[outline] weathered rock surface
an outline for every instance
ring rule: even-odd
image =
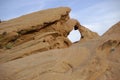
[[[0,23],[0,47],[1,45],[0,54],[0,80],[119,80],[120,78],[119,74],[120,74],[120,41],[120,36],[119,38],[120,30],[120,22],[116,24],[107,31],[103,36],[99,36],[97,33],[93,32],[90,30],[81,25],[78,21],[74,19],[70,19],[69,15],[70,9],[66,7],[60,7],[62,8],[57,8],[45,10],[26,15],[25,15],[21,17]],[[72,44],[67,37],[70,32],[73,28],[79,30],[82,36],[80,41]]]
[[[67,26],[69,26],[67,30],[68,30],[68,33],[70,31],[74,28],[76,31],[78,29],[81,34],[81,38],[80,42],[86,42],[87,40],[94,39],[100,36],[95,32],[93,32],[85,27],[81,25],[80,24],[77,20],[73,19],[70,19],[66,22]]]
[[[67,37],[70,32],[74,27],[78,27],[79,30],[84,38],[81,39],[81,41],[83,41],[91,39],[98,37],[98,35],[94,32],[91,31],[84,27],[80,25],[78,21],[73,19],[70,19],[69,16],[70,9],[66,7],[60,7],[62,8],[57,8],[45,10],[38,12],[33,13],[31,14],[25,15],[21,17],[4,22],[3,21],[0,25],[0,45],[2,50],[0,58],[0,63],[2,63],[10,61],[24,57],[29,55],[34,54],[38,52],[46,51],[51,49],[64,48],[68,47],[72,44]]]
[[[37,52],[47,51],[48,50],[58,48],[65,48],[71,45],[71,43],[67,38],[67,33],[65,27],[67,26],[64,26],[66,21],[69,19],[69,15],[70,9],[66,7],[65,8],[61,7],[62,8],[57,8],[45,10],[38,12],[33,13],[31,14],[25,15],[21,17],[4,22],[0,24],[0,43],[1,49],[3,49],[1,53],[2,53],[0,57],[0,63],[2,63],[13,60],[24,57],[25,56],[32,54],[34,54]]]

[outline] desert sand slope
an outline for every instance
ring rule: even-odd
[[[0,80],[119,80],[120,78],[119,73],[120,75],[120,36],[119,38],[120,30],[120,22],[119,22],[111,27],[105,34],[100,37],[94,32],[93,32],[86,28],[81,26],[78,21],[68,18],[68,13],[67,16],[65,16],[61,18],[56,22],[45,25],[43,29],[37,29],[37,31],[29,32],[21,34],[12,42],[13,46],[7,50],[4,46],[11,43],[8,41],[4,41],[6,42],[5,44],[0,44],[4,47],[1,47],[0,56]],[[71,30],[72,28],[79,29],[80,33],[84,35],[83,39],[78,42],[72,44],[67,38],[67,36]],[[6,34],[7,33],[3,33],[1,37],[4,38],[6,37],[9,38]],[[20,42],[16,40],[22,39],[20,38],[25,38],[25,42],[23,39],[23,42],[19,43]],[[6,30],[6,28],[1,28],[1,32]],[[33,36],[31,37],[35,39],[28,39],[29,37],[27,36]],[[10,21],[6,22],[6,24],[11,23],[11,19]],[[66,11],[66,8],[65,8],[62,13],[64,13],[64,10]],[[13,20],[14,22],[15,21],[20,18],[16,18],[18,19]],[[1,43],[5,42],[2,40],[1,39]],[[4,23],[0,23],[0,25],[3,24],[5,25]],[[53,9],[51,10],[57,10],[55,9],[57,8]],[[30,13],[29,15],[33,16]],[[7,24],[6,27],[8,27]],[[64,26],[63,28],[61,27]],[[37,35],[32,35],[35,34]]]

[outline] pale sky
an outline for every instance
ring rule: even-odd
[[[80,23],[82,25],[83,25],[93,31],[99,33],[97,34],[101,35],[108,30],[111,26],[120,21],[120,0],[0,0],[0,19],[3,20],[7,20],[27,14],[33,12],[45,9],[59,7],[63,6],[68,7],[70,7],[72,10],[69,17],[77,19]],[[68,37],[72,42],[78,41],[80,38],[80,33],[77,31],[75,31],[73,30]]]

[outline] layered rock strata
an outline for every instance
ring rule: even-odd
[[[98,35],[94,32],[93,32],[82,26],[80,24],[77,20],[73,19],[70,19],[69,14],[69,13],[71,9],[67,7],[59,7],[61,8],[56,8],[45,10],[22,16],[18,18],[13,19],[8,21],[2,22],[0,25],[0,46],[1,50],[0,63],[3,63],[21,58],[32,54],[36,54],[37,52],[41,52],[53,49],[67,48],[68,47],[72,44],[70,40],[67,37],[72,29],[76,27],[78,27],[79,30],[81,34],[84,38],[81,39],[81,41],[83,41],[91,39],[98,37]]]
[[[120,74],[120,41],[120,36],[119,38],[120,30],[120,22],[119,22],[111,27],[106,33],[101,36],[100,36],[96,33],[88,29],[81,25],[78,21],[74,19],[70,19],[69,15],[70,9],[66,7],[60,7],[62,8],[57,8],[45,10],[26,15],[25,15],[21,17],[0,23],[0,47],[1,45],[0,54],[0,80],[119,80],[120,78],[119,74]],[[80,31],[81,35],[82,36],[80,41],[75,43],[71,43],[69,39],[67,39],[67,37],[73,28]]]

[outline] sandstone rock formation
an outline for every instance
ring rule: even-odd
[[[78,29],[81,34],[81,38],[80,42],[85,42],[90,39],[94,39],[100,36],[96,33],[94,32],[93,32],[85,27],[81,25],[80,24],[77,20],[73,19],[69,19],[66,23],[68,27],[69,26],[67,30],[68,30],[69,33],[72,29],[73,27],[76,31]]]
[[[70,9],[66,7],[59,7],[61,8],[56,8],[45,10],[22,16],[18,18],[7,21],[0,23],[0,76],[0,80],[119,80],[120,78],[119,73],[120,75],[120,53],[119,55],[120,49],[120,36],[119,38],[120,30],[120,22],[115,25],[102,36],[100,36],[96,33],[88,29],[81,25],[78,21],[74,19],[70,19],[69,15]],[[71,43],[69,39],[67,37],[73,28],[79,30],[82,36],[80,41],[76,43]]]
[[[83,41],[91,39],[98,37],[98,35],[94,32],[92,32],[86,28],[80,25],[78,21],[76,20],[70,19],[69,15],[70,9],[66,7],[60,7],[62,8],[57,8],[45,10],[22,16],[18,18],[7,21],[0,24],[0,46],[3,51],[0,57],[0,63],[8,62],[9,61],[24,57],[25,56],[39,52],[46,51],[52,49],[60,48],[64,48],[68,47],[72,44],[67,37],[70,32],[74,27],[78,27],[79,30],[84,38],[83,37]]]

